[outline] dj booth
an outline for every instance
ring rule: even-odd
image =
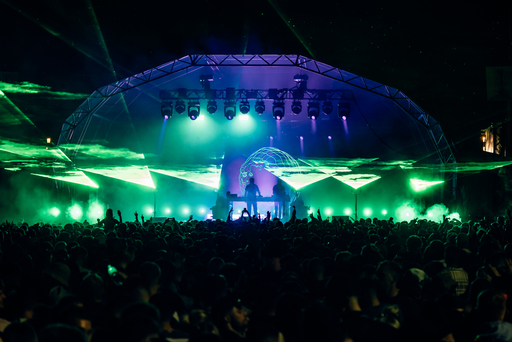
[[[234,202],[246,202],[250,201],[263,202],[281,202],[283,207],[283,216],[287,217],[288,215],[289,210],[288,205],[290,201],[290,197],[287,193],[281,200],[274,196],[266,197],[264,197],[260,196],[249,200],[247,197],[239,197],[235,194],[231,194],[228,198],[230,208],[231,207],[232,207]],[[264,213],[260,213],[263,215],[264,217]]]

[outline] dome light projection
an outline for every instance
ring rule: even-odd
[[[244,193],[246,185],[249,184],[249,179],[254,176],[255,171],[260,171],[265,169],[297,190],[331,176],[306,165],[301,166],[292,156],[285,152],[273,147],[266,147],[260,149],[249,156],[240,168],[239,183],[241,193]]]

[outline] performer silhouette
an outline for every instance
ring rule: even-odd
[[[280,219],[283,218],[284,212],[284,202],[286,194],[284,185],[282,184],[282,180],[278,179],[277,183],[273,188],[273,195],[275,199],[274,203],[275,207],[275,213],[274,211],[275,217],[276,217]]]
[[[254,210],[254,215],[258,214],[257,207],[257,196],[261,196],[261,194],[259,188],[255,183],[255,182],[254,178],[250,178],[250,183],[246,186],[245,191],[245,196],[247,200],[247,206],[250,216],[252,216],[253,214],[253,208]]]

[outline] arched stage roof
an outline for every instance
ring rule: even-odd
[[[449,143],[438,122],[399,90],[300,55],[188,55],[98,89],[72,113],[63,125],[58,146],[74,164],[74,172],[92,172],[148,186],[155,186],[148,175],[150,171],[217,187],[224,161],[239,156],[245,158],[261,148],[272,147],[283,151],[299,161],[301,178],[285,169],[279,171],[279,163],[270,171],[296,188],[305,186],[326,175],[343,180],[350,174],[353,182],[354,175],[379,177],[390,170],[415,168],[417,164],[447,166],[456,163]],[[236,116],[232,121],[225,118],[224,109],[236,102]],[[274,120],[273,105],[284,106],[284,117],[280,120]],[[199,105],[200,113],[198,120],[188,119],[187,110]],[[318,106],[320,112],[313,121],[307,114],[309,106]],[[246,100],[251,108],[246,116],[239,113],[239,105]],[[217,110],[213,115],[207,112],[207,101],[216,101]],[[294,101],[303,107],[299,115],[293,115],[291,107]],[[256,101],[264,102],[265,110],[261,115],[255,112]],[[322,107],[329,102],[334,106],[330,115],[322,114]],[[185,113],[177,114],[176,109],[179,100],[185,101]],[[172,116],[166,121],[162,116],[168,109],[172,107]],[[350,113],[346,121],[338,116],[338,107],[343,114]]]

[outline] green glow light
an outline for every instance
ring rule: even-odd
[[[14,167],[12,168],[3,168],[8,171],[14,171],[12,172],[19,171],[22,169],[18,167]]]
[[[228,122],[228,130],[232,136],[244,137],[252,135],[255,131],[257,127],[256,122],[252,116],[248,114],[242,114],[238,112],[234,120]]]
[[[344,215],[349,216],[352,214],[352,209],[350,208],[345,208],[344,211]]]
[[[164,170],[160,169],[155,169],[151,168],[150,171],[185,180],[217,189],[219,188],[220,180],[222,169],[222,165],[212,165],[188,164],[186,165],[171,165],[171,169]]]
[[[188,215],[190,213],[190,209],[187,207],[182,210],[183,214]]]
[[[79,184],[95,188],[98,188],[98,185],[97,185],[81,171],[67,171],[62,174],[57,176],[53,175],[38,174],[32,173],[31,174],[36,176],[48,178],[72,183]]]
[[[75,204],[68,208],[67,212],[70,217],[74,220],[77,221],[81,220],[81,219],[83,215],[83,211],[80,205],[79,204]]]
[[[334,211],[330,208],[326,208],[325,211],[325,212],[327,216],[331,216],[333,212]]]
[[[363,215],[368,216],[366,217],[370,217],[371,216],[373,212],[371,208],[365,208],[363,211]]]
[[[120,158],[128,160],[141,160],[145,159],[144,154],[134,152],[126,148],[110,148],[106,146],[98,144],[63,144],[58,147],[64,151],[77,152],[83,155],[91,156],[95,158],[104,159],[109,159]]]
[[[116,167],[88,168],[84,168],[80,170],[92,173],[98,174],[103,176],[121,180],[132,183],[152,188],[154,189],[155,187],[148,168],[147,166],[128,166],[124,167]]]
[[[105,215],[105,207],[100,203],[96,201],[91,203],[90,204],[87,213],[87,217],[90,222],[95,222],[98,218],[102,219]]]
[[[154,207],[148,204],[149,205],[145,205],[143,209],[143,212],[147,214],[145,215],[152,215],[154,212]]]
[[[60,210],[56,207],[54,207],[49,210],[49,214],[54,217],[58,217],[60,214]]]
[[[164,212],[167,214],[170,214],[171,213],[171,209],[170,208],[166,208],[165,210],[164,208]]]
[[[383,209],[381,212],[382,215],[387,215],[387,213],[388,213],[386,209]]]
[[[432,186],[435,185],[440,184],[445,182],[443,181],[426,181],[418,179],[410,179],[411,184],[414,191],[415,190],[417,192],[423,191]]]
[[[370,174],[347,174],[349,175],[333,176],[333,178],[334,178],[353,188],[353,189],[357,189],[381,178],[381,177],[376,175]]]

